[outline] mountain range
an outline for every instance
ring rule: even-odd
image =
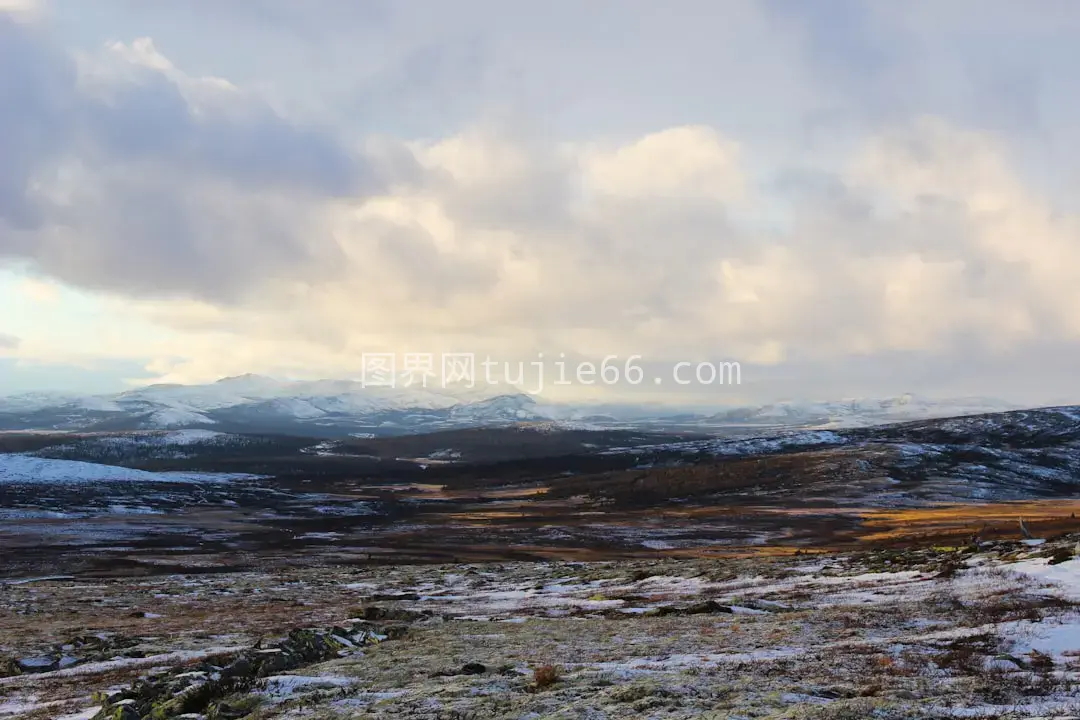
[[[511,387],[375,387],[351,380],[290,381],[248,374],[201,385],[155,384],[115,394],[89,396],[55,393],[30,393],[0,398],[0,430],[99,431],[200,428],[229,432],[272,433],[325,437],[394,435],[457,428],[545,422],[580,428],[645,428],[649,429],[759,431],[764,428],[853,427],[1009,410],[1017,407],[1001,400],[982,398],[932,400],[909,394],[883,399],[859,399],[825,402],[782,402],[759,405],[686,410],[659,405],[626,404],[580,405],[550,403]]]

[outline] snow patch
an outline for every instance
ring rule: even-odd
[[[182,472],[149,472],[122,467],[77,461],[48,459],[16,454],[0,454],[0,484],[74,484],[108,482],[179,482],[183,483],[218,482],[241,479],[251,479],[257,476],[241,474]]]

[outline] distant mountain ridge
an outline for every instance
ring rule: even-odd
[[[939,400],[931,400],[908,393],[896,397],[872,399],[865,398],[823,402],[783,402],[725,410],[711,416],[712,419],[733,422],[745,421],[760,422],[771,420],[781,422],[809,423],[826,427],[848,427],[944,417],[971,415],[1017,409],[1022,407],[1001,400],[982,398],[966,398]]]
[[[31,393],[0,398],[0,430],[105,431],[200,428],[229,432],[274,433],[326,437],[354,435],[388,435],[528,422],[587,423],[594,426],[690,430],[859,427],[912,420],[996,412],[1018,408],[1004,401],[982,398],[931,400],[908,394],[891,398],[812,402],[789,402],[689,411],[655,405],[589,405],[551,404],[511,387],[490,386],[462,387],[375,387],[352,380],[287,381],[248,373],[202,385],[157,384],[109,395],[80,395],[56,393]]]

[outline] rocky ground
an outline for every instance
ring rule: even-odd
[[[0,585],[0,718],[821,718],[1080,717],[1080,561],[1075,534],[1047,541],[994,541],[975,545],[733,558],[363,567],[334,567],[111,579],[27,578]]]

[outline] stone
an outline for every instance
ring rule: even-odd
[[[58,663],[58,659],[48,656],[37,656],[17,659],[17,665],[21,671],[27,673],[35,673],[44,672],[56,669]]]

